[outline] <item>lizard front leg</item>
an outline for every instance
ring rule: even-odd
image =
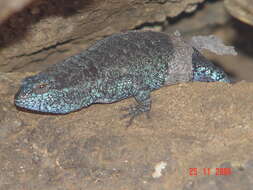
[[[132,123],[133,119],[143,113],[147,113],[148,119],[149,117],[149,112],[151,108],[151,100],[150,95],[151,91],[150,90],[146,88],[147,89],[139,89],[135,91],[137,92],[133,95],[138,104],[136,105],[132,105],[128,107],[122,109],[122,110],[127,111],[128,111],[128,113],[122,116],[124,117],[121,118],[125,118],[130,117],[129,121],[127,123],[127,127],[129,127]]]

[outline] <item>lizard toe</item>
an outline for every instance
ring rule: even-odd
[[[120,110],[125,111],[129,112],[121,116],[121,119],[129,118],[129,121],[128,119],[127,123],[126,127],[128,128],[132,123],[135,118],[140,115],[144,113],[147,113],[147,118],[150,118],[149,112],[149,108],[148,110],[144,105],[137,104],[139,105],[132,105],[128,107],[124,107]]]

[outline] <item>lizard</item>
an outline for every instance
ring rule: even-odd
[[[158,89],[164,86],[185,82],[197,81],[208,82],[213,82],[217,81],[230,83],[231,79],[221,68],[215,65],[203,56],[200,51],[206,47],[200,47],[196,40],[191,43],[186,42],[181,36],[178,31],[171,35],[160,32],[148,31],[127,31],[109,36],[96,42],[96,43],[80,53],[69,57],[60,62],[49,67],[45,70],[33,76],[27,77],[21,82],[21,86],[14,98],[14,103],[18,107],[39,112],[58,114],[66,114],[89,106],[95,103],[113,103],[129,97],[134,97],[138,104],[127,108],[128,113],[123,116],[130,117],[128,126],[130,125],[135,117],[145,112],[148,113],[151,108],[151,100],[150,95],[151,91]],[[199,40],[203,45],[209,43],[203,40]]]

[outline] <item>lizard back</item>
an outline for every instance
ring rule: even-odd
[[[61,81],[65,88],[69,86],[82,85],[85,83],[94,81],[107,79],[114,80],[128,74],[137,76],[148,77],[152,76],[152,73],[159,73],[161,69],[164,69],[172,58],[173,50],[172,43],[168,35],[161,33],[149,31],[140,32],[136,31],[131,31],[131,32],[116,34],[108,37],[97,42],[89,48],[79,54],[69,57],[62,62],[54,65],[43,72],[51,76],[55,76],[57,81]],[[62,88],[59,85],[58,88]]]

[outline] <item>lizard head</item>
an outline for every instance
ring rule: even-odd
[[[25,78],[22,82],[21,86],[14,99],[15,105],[22,108],[34,111],[49,113],[62,114],[70,112],[76,109],[78,109],[77,105],[73,103],[73,99],[71,102],[71,95],[74,95],[70,88],[61,88],[62,83],[58,82],[55,78],[49,76],[49,75],[42,73],[38,73],[40,74]]]
[[[224,82],[231,83],[232,82],[230,77],[219,67],[214,65],[213,63],[208,60],[203,56],[196,50],[195,50],[192,57],[193,71],[193,81],[208,82],[216,82],[216,81],[220,82]]]

